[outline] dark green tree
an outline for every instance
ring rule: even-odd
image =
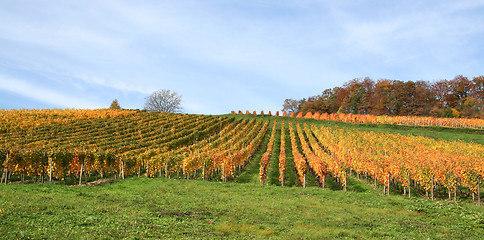
[[[122,108],[120,106],[117,99],[114,99],[110,106],[110,109],[118,109],[118,110]]]

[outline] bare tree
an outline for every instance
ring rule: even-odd
[[[182,112],[181,102],[182,100],[182,96],[175,92],[170,90],[163,89],[154,92],[148,97],[146,99],[144,109],[151,111],[162,112],[173,113],[177,113]]]

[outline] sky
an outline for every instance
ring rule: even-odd
[[[111,0],[84,1],[72,0],[0,0],[0,109],[76,108],[81,109],[108,108],[114,99],[118,99],[120,107],[130,109],[142,109],[147,96],[158,89],[169,89],[182,95],[184,112],[198,114],[223,114],[238,110],[279,111],[285,98],[300,99],[319,94],[325,89],[341,86],[354,78],[391,79],[406,81],[451,79],[458,75],[473,77],[484,75],[484,0],[437,1],[395,0],[370,1],[278,0]]]

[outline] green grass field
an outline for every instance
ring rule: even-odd
[[[353,179],[353,188],[347,192],[329,189],[273,186],[250,183],[227,183],[192,180],[157,178],[153,179],[132,177],[126,180],[93,187],[79,187],[45,184],[13,184],[0,186],[0,238],[5,239],[177,239],[263,239],[267,238],[282,239],[332,239],[336,238],[361,239],[481,239],[484,234],[484,209],[473,204],[426,200],[421,198],[410,199],[396,195],[388,197]]]

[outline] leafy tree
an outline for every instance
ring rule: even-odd
[[[285,99],[284,104],[283,102],[283,107],[282,111],[294,112],[298,112],[300,107],[301,101],[299,100],[289,99]]]
[[[167,89],[163,89],[153,92],[148,98],[147,96],[144,108],[145,110],[158,112],[177,113],[182,112],[181,101],[182,103],[182,96],[175,92]]]
[[[367,77],[363,79],[356,78],[346,83],[342,86],[324,90],[321,95],[313,96],[303,100],[286,99],[283,105],[284,110],[297,111],[305,113],[309,112],[330,113],[344,113],[401,116],[415,115],[426,116],[469,117],[483,117],[484,101],[484,76],[475,77],[471,80],[461,75],[457,75],[453,80],[441,80],[430,83],[425,81],[405,81],[386,79],[380,79],[376,82]]]
[[[110,106],[110,109],[118,109],[118,110],[122,108],[120,106],[117,99],[114,99]]]

